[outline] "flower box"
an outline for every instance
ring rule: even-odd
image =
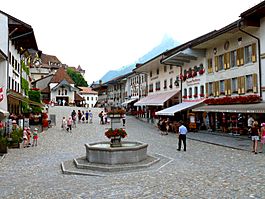
[[[190,98],[192,98],[192,95],[187,96]]]
[[[205,95],[201,93],[200,96],[200,97],[204,97]]]
[[[182,96],[183,99],[187,99],[187,96]]]
[[[199,96],[196,94],[193,95],[195,99],[196,98]]]

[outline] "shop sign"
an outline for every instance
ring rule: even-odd
[[[4,99],[3,88],[4,87],[0,87],[0,102]]]
[[[196,85],[200,83],[200,79],[197,78],[197,79],[186,80],[187,86],[189,86]]]

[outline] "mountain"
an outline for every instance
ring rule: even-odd
[[[160,44],[144,55],[137,60],[133,63],[126,66],[124,66],[116,70],[111,70],[106,73],[101,79],[103,83],[108,81],[114,78],[128,73],[132,71],[135,67],[136,63],[144,63],[160,54],[165,51],[173,48],[180,44],[176,41],[174,39],[167,35],[165,35],[162,40]]]

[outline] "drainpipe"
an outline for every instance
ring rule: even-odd
[[[240,31],[256,39],[258,43],[258,59],[259,75],[259,80],[260,88],[259,86],[260,94],[261,100],[262,98],[262,86],[261,75],[262,77],[261,72],[261,58],[260,53],[261,49],[260,44],[260,39],[254,35],[247,32],[241,29],[241,21],[243,20],[239,20],[237,25],[239,30]]]

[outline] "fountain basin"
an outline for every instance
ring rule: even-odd
[[[146,159],[147,157],[147,150],[148,144],[140,142],[124,141],[123,141],[121,147],[110,147],[110,143],[108,142],[100,142],[88,144],[85,144],[86,150],[86,158],[88,162],[95,163],[108,164],[112,165],[117,164],[121,164],[134,163],[139,162]]]

